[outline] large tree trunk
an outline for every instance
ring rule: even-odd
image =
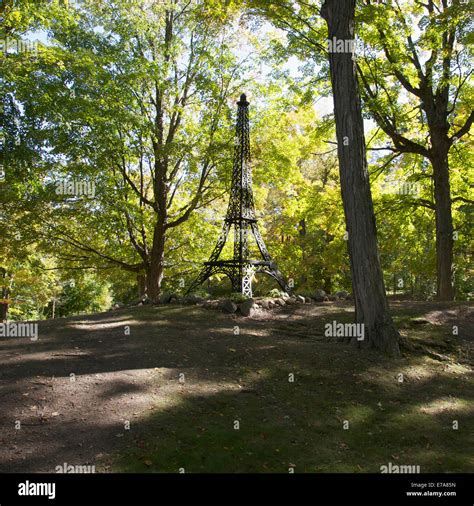
[[[449,175],[448,148],[443,146],[448,140],[446,135],[439,139],[432,135],[433,148],[432,149],[433,155],[431,162],[433,168],[434,190],[436,225],[436,246],[437,268],[437,295],[439,300],[444,300],[449,301],[454,299],[454,292],[452,278],[453,250],[454,243],[453,232],[452,207]]]
[[[147,293],[147,277],[145,272],[139,272],[137,275],[137,280],[138,296],[139,298],[143,298]]]
[[[447,82],[442,91],[435,96],[429,94],[423,102],[429,128],[431,147],[428,152],[433,171],[436,230],[437,285],[437,297],[441,300],[454,300],[452,273],[454,240],[453,235],[452,205],[450,183],[448,153],[451,146],[449,136],[450,126],[448,120],[449,113],[448,109],[449,99],[449,85]]]
[[[4,301],[8,300],[10,293],[9,285],[7,285],[8,275],[6,269],[0,268],[1,277],[2,283],[1,297]],[[2,302],[0,305],[0,321],[7,321],[8,316],[9,304],[6,302]]]
[[[164,261],[165,253],[166,231],[166,227],[164,219],[159,214],[154,230],[153,243],[150,259],[149,273],[147,271],[147,295],[155,305],[160,302],[161,286],[164,274]]]
[[[357,322],[365,325],[365,343],[393,356],[400,356],[399,335],[390,316],[378,251],[375,220],[367,166],[363,123],[355,64],[350,53],[329,52],[329,58],[334,101],[341,188],[349,240],[349,251]],[[327,22],[330,40],[354,40],[354,28],[355,0],[326,0],[320,12]]]
[[[4,322],[7,321],[8,315],[8,311],[9,305],[6,303],[2,302],[0,305],[0,321]]]

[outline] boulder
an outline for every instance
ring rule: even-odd
[[[173,295],[169,293],[163,293],[160,297],[159,301],[161,305],[162,304],[166,304],[170,303],[171,299],[172,299]]]
[[[251,316],[255,313],[255,302],[253,299],[249,299],[239,304],[239,309],[241,314],[246,317]]]
[[[327,297],[328,300],[331,301],[335,301],[339,298],[335,295],[328,294]]]
[[[270,300],[266,299],[263,299],[259,301],[259,303],[262,308],[267,310],[270,309]]]
[[[315,301],[319,302],[323,302],[326,296],[326,292],[324,290],[318,289],[313,293],[312,297]]]
[[[216,309],[220,308],[222,304],[222,302],[218,300],[205,300],[203,303],[203,307],[205,308]]]
[[[286,305],[293,305],[297,304],[297,302],[296,298],[290,297],[285,300]]]
[[[152,304],[151,298],[150,300],[146,294],[141,297],[135,302],[134,301],[133,305],[138,305],[139,303],[146,304]]]
[[[298,295],[297,294],[296,299],[297,301],[301,303],[305,303],[306,301],[304,296]]]
[[[338,291],[336,294],[337,297],[341,299],[346,299],[349,294],[347,291]]]
[[[309,297],[305,297],[306,304],[307,303],[312,303],[312,299]]]
[[[201,297],[194,295],[189,295],[185,297],[183,301],[186,304],[196,304],[204,302],[205,299],[204,299]]]
[[[232,300],[228,299],[227,299],[221,303],[220,308],[221,308],[223,312],[230,314],[234,313],[237,311],[238,307]]]
[[[428,324],[431,322],[425,318],[420,317],[418,318],[414,318],[410,320],[410,322],[416,325],[423,325]]]
[[[134,306],[141,305],[145,304],[148,299],[149,298],[145,295],[140,298],[136,299],[127,306]],[[150,302],[151,304],[151,301]]]

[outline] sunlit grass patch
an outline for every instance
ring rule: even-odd
[[[416,352],[394,361],[368,351],[361,351],[342,343],[300,339],[303,332],[311,332],[313,327],[301,320],[293,327],[290,321],[269,321],[262,330],[261,322],[246,321],[244,334],[235,337],[230,331],[235,320],[219,316],[214,322],[208,321],[197,342],[193,336],[183,342],[196,347],[188,353],[197,360],[201,348],[212,351],[215,366],[201,370],[190,361],[189,384],[173,393],[162,391],[163,395],[179,395],[182,402],[174,407],[152,410],[141,422],[134,436],[134,443],[113,456],[106,470],[133,472],[178,472],[181,468],[188,472],[287,472],[291,468],[296,472],[380,472],[381,466],[389,464],[420,465],[423,472],[474,471],[471,447],[474,424],[470,406],[474,397],[473,379],[470,367],[456,363],[454,356],[444,361]],[[410,339],[426,340],[426,330],[419,326],[410,329]],[[452,423],[455,418],[459,421],[459,430],[454,429]],[[208,377],[204,383],[199,377],[204,374]]]

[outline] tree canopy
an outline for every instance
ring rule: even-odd
[[[231,176],[236,102],[243,91],[249,96],[254,187],[258,217],[269,250],[300,293],[310,293],[320,287],[330,294],[339,290],[352,291],[347,230],[341,196],[329,67],[327,26],[321,14],[322,2],[310,0],[161,2],[140,0],[84,1],[79,2],[10,0],[0,6],[2,46],[0,56],[2,142],[0,184],[2,241],[0,248],[4,301],[9,300],[10,318],[45,317],[79,312],[105,309],[115,302],[127,303],[146,293],[155,303],[168,293],[183,293],[211,252],[225,214]],[[472,109],[472,10],[468,3],[452,0],[366,2],[356,2],[354,63],[362,100],[370,180],[383,276],[388,292],[424,298],[468,299],[472,204],[470,172]],[[256,279],[255,289],[263,294],[275,287],[270,280]],[[219,278],[203,289],[218,294],[228,289]]]

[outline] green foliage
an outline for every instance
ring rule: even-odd
[[[45,317],[45,308],[51,299],[57,294],[60,289],[55,271],[47,269],[54,267],[54,262],[51,258],[43,257],[34,252],[32,252],[20,262],[7,263],[3,263],[7,270],[11,279],[11,286],[8,299],[13,300],[9,310],[9,319],[16,320],[41,319]]]
[[[80,276],[77,275],[73,278],[64,282],[62,290],[56,299],[56,307],[55,305],[56,316],[67,316],[85,313],[94,313],[108,310],[111,305],[112,299],[108,283],[104,283],[91,273],[87,273]],[[48,308],[48,316],[52,317],[52,304]]]
[[[147,271],[159,211],[150,204],[156,196],[157,168],[164,161],[176,170],[167,182],[169,223],[190,211],[187,219],[166,231],[164,291],[183,294],[210,254],[220,232],[227,205],[232,166],[235,101],[244,90],[251,101],[252,163],[256,206],[260,229],[271,254],[299,292],[352,290],[339,177],[332,116],[317,115],[316,100],[328,94],[326,32],[317,1],[244,1],[191,3],[176,20],[173,42],[165,44],[166,5],[141,1],[86,2],[80,10],[60,2],[2,2],[3,35],[26,38],[32,30],[48,31],[49,39],[36,53],[12,53],[0,55],[2,114],[5,142],[1,155],[6,175],[0,186],[1,265],[12,280],[10,318],[41,318],[51,314],[53,298],[61,315],[107,309],[112,302],[127,303],[138,299],[137,277]],[[407,27],[399,13],[380,3],[358,3],[358,30],[366,49],[358,60],[361,72],[379,92],[363,101],[366,118],[374,116],[373,110],[392,116],[403,136],[428,147],[427,126],[418,101],[401,90],[395,71],[406,71],[411,83],[418,83],[407,35],[416,24],[416,46],[427,53],[439,46],[443,31],[456,26],[458,68],[443,76],[439,53],[433,68],[433,87],[451,83],[451,133],[469,117],[473,98],[472,79],[464,74],[470,59],[468,5],[453,4],[444,15],[423,16],[422,4],[402,1],[403,13],[414,22]],[[423,298],[432,298],[436,287],[435,221],[432,170],[422,155],[379,150],[390,142],[383,129],[373,129],[367,136],[371,179],[377,220],[379,245],[387,291]],[[455,286],[458,299],[471,298],[472,206],[469,171],[473,146],[467,134],[453,144],[449,157],[455,238],[454,248]],[[181,117],[169,144],[157,145],[156,88],[162,91],[166,135],[174,118]],[[57,182],[63,180],[94,183],[94,194],[57,194]],[[214,297],[229,294],[229,280],[215,276],[209,288]],[[264,295],[276,287],[274,279],[257,276],[253,292]],[[417,195],[400,194],[390,190],[391,183],[416,185]],[[383,56],[379,29],[384,29],[396,63]],[[76,277],[76,287],[62,286],[72,273],[85,269],[90,274]],[[188,74],[193,82],[183,103],[183,82]],[[233,246],[231,237],[222,256],[230,258]],[[289,58],[300,67],[289,72]],[[205,166],[205,185],[199,187]],[[199,295],[209,296],[204,286]]]
[[[210,295],[205,289],[201,288],[199,289],[193,290],[193,292],[189,295],[205,299],[209,299],[210,297]]]
[[[240,303],[245,301],[249,299],[250,298],[240,293],[236,293],[234,292],[230,295],[229,299],[236,303]]]

